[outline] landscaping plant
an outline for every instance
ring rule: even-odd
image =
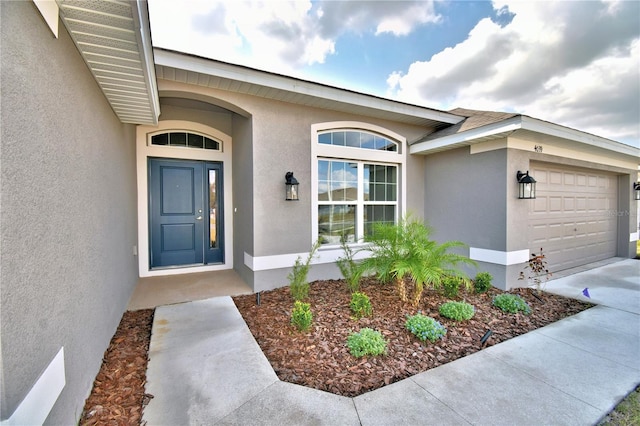
[[[408,299],[405,283],[405,277],[411,278],[415,288],[411,302],[415,307],[419,304],[425,284],[433,288],[439,288],[445,276],[465,277],[464,273],[456,267],[463,262],[475,266],[475,262],[464,256],[448,252],[451,248],[463,246],[460,242],[452,241],[439,244],[430,239],[431,229],[422,222],[406,217],[397,224],[381,223],[376,223],[371,234],[364,239],[371,244],[366,249],[372,254],[360,264],[362,273],[375,272],[381,281],[386,282],[394,280],[400,300],[407,303]]]
[[[493,277],[490,273],[486,272],[481,272],[476,275],[474,282],[474,288],[475,292],[479,294],[487,292],[492,286],[491,282]]]
[[[369,298],[366,294],[359,292],[354,292],[351,297],[350,308],[356,318],[369,317],[372,313],[372,308],[371,303]]]
[[[433,318],[418,313],[418,314],[412,316],[408,316],[404,326],[413,334],[422,341],[428,340],[434,342],[446,335],[446,329],[443,325]]]
[[[439,313],[444,317],[458,321],[462,321],[471,319],[475,313],[475,309],[471,304],[464,302],[451,301],[443,304],[439,307]]]
[[[442,289],[444,296],[450,299],[457,297],[459,293],[459,289],[462,281],[459,277],[455,276],[446,276],[442,281]]]
[[[493,305],[506,312],[513,313],[523,312],[525,314],[529,314],[531,311],[529,305],[521,297],[517,295],[504,293],[494,297],[493,301]]]
[[[529,270],[528,274],[525,278],[525,271],[520,272],[519,280],[527,280],[531,285],[535,287],[538,293],[542,290],[542,282],[547,282],[552,275],[547,266],[546,256],[545,256],[541,247],[539,253],[540,254],[532,253],[531,257],[524,268],[524,270]]]
[[[347,339],[347,346],[351,354],[356,357],[360,357],[368,355],[375,356],[380,355],[386,352],[386,347],[387,343],[380,332],[369,328],[363,328],[358,332],[354,332],[349,335]]]
[[[343,238],[340,243],[344,253],[344,257],[337,259],[337,264],[347,284],[349,291],[353,293],[359,291],[360,285],[361,272],[357,262],[354,261],[353,257],[355,253],[353,251]]]
[[[307,280],[308,273],[311,261],[320,246],[320,242],[318,239],[314,244],[304,264],[299,256],[298,256],[291,272],[287,276],[290,284],[289,289],[294,301],[302,301],[308,297],[309,289],[309,284]]]
[[[294,305],[291,316],[291,324],[295,326],[298,330],[302,332],[307,331],[311,327],[313,316],[310,308],[310,304],[296,300],[294,303]]]

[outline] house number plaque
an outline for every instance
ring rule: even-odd
[[[537,152],[542,152],[543,150],[543,149],[542,145],[535,145],[534,147],[534,151]]]

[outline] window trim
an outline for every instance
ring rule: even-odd
[[[319,236],[318,227],[318,163],[318,159],[356,161],[370,163],[390,164],[398,166],[397,219],[403,217],[406,211],[406,155],[407,149],[406,138],[388,129],[369,123],[353,121],[337,121],[312,124],[311,129],[311,228],[312,241],[317,241]],[[318,134],[334,130],[338,131],[345,130],[353,130],[377,134],[398,143],[398,152],[384,151],[333,145],[319,144],[318,139]],[[334,249],[339,245],[325,244],[320,249]],[[359,241],[353,244],[362,243]]]

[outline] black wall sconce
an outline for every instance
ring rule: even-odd
[[[636,182],[633,184],[634,192],[634,199],[640,201],[640,182]]]
[[[536,180],[531,176],[530,176],[528,170],[525,174],[518,170],[517,174],[517,178],[519,187],[519,199],[536,199]]]
[[[287,172],[285,176],[285,181],[286,189],[285,200],[290,201],[299,201],[298,192],[298,187],[299,183],[295,177],[294,178],[293,172]]]

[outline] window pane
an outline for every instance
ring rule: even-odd
[[[365,208],[364,229],[365,235],[370,235],[373,230],[375,223],[388,223],[392,224],[395,223],[395,206],[391,205],[366,205]]]
[[[203,148],[204,144],[204,137],[200,135],[188,133],[188,146],[190,147],[199,148]]]
[[[375,146],[374,135],[369,134],[365,133],[361,133],[361,147],[367,149],[375,149]]]
[[[209,138],[204,138],[204,144],[205,149],[210,150],[219,150],[220,148],[220,143]]]
[[[328,200],[333,201],[340,201],[355,200],[357,197],[357,164],[338,161],[327,161],[328,165],[328,180],[326,181],[329,191]]]
[[[170,136],[170,145],[173,146],[186,146],[187,144],[186,133],[171,133]]]
[[[388,186],[387,184],[387,200],[385,201],[397,201],[397,185],[393,184],[389,184]]]
[[[326,133],[318,135],[318,142],[322,144],[331,144],[332,142],[331,138],[332,134],[330,133]]]
[[[375,201],[396,201],[397,183],[396,184],[397,174],[397,166],[392,166],[365,164],[364,167],[366,176],[368,171],[369,179],[364,182],[365,186],[364,190],[367,195],[368,193],[368,200]]]
[[[329,161],[323,160],[318,160],[318,201],[329,201]]]
[[[165,133],[161,134],[152,136],[152,144],[155,145],[168,145],[168,133]]]
[[[345,133],[343,132],[333,132],[332,137],[333,145],[337,145],[344,146],[345,144]]]
[[[358,132],[346,132],[346,146],[355,147],[359,148],[360,146],[360,133]]]
[[[397,182],[397,167],[393,166],[388,166],[386,169],[387,174],[386,178],[386,182],[396,184]]]
[[[385,138],[379,136],[375,136],[375,147],[377,150],[381,150],[397,152],[397,144],[394,142]]]
[[[323,206],[318,206],[318,227],[319,237],[322,244],[340,244],[342,237],[348,241],[355,241],[356,219],[355,215],[356,209],[356,205],[325,205]]]
[[[218,248],[217,239],[217,235],[218,207],[217,192],[217,175],[218,171],[213,169],[209,171],[209,184],[210,216],[210,237],[209,248]]]

